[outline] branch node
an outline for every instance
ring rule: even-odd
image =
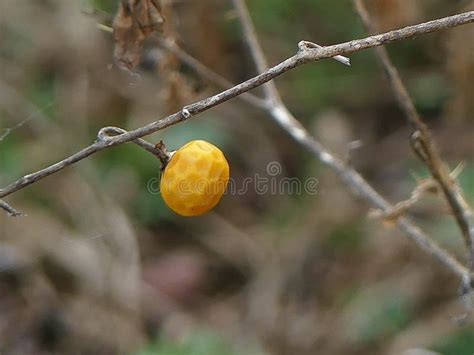
[[[321,47],[312,42],[303,40],[299,42],[298,43],[298,53],[300,54],[307,55],[310,51],[313,53],[318,51]]]
[[[162,165],[162,170],[166,166],[171,156],[166,150],[164,143],[161,141],[155,145],[152,144],[141,138],[138,138],[132,141],[142,148],[156,156],[160,161]],[[118,127],[108,126],[100,129],[97,136],[98,141],[110,143],[113,138],[123,134],[128,133],[128,131]]]
[[[192,115],[190,111],[185,107],[184,107],[181,112],[184,118],[187,119],[191,117]]]
[[[313,42],[305,41],[300,41],[298,44],[298,52],[303,54],[308,52],[309,50],[313,53],[323,48],[323,46],[321,46]],[[350,59],[347,57],[341,55],[337,55],[331,58],[347,66],[351,66]]]

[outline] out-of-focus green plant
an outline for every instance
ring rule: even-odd
[[[111,13],[114,13],[116,10],[119,2],[115,0],[87,0],[86,3],[88,5],[95,9]]]
[[[348,314],[350,318],[347,324],[348,328],[347,330],[353,340],[358,343],[369,343],[388,335],[396,333],[403,329],[410,323],[411,317],[411,309],[408,297],[402,291],[398,292],[393,292],[384,288],[382,289],[374,288],[357,295],[349,304]]]
[[[434,350],[444,355],[470,355],[474,354],[474,327],[467,327],[469,328],[464,328],[458,332],[455,333],[451,336],[444,339],[440,340],[438,344],[433,347]]]
[[[348,223],[339,226],[332,230],[325,242],[326,246],[328,249],[337,253],[353,253],[360,247],[362,243],[365,239],[365,235],[362,230],[362,226],[358,223]]]
[[[229,344],[217,334],[209,330],[201,329],[195,331],[180,342],[171,341],[166,339],[158,341],[155,343],[149,344],[143,349],[137,352],[135,355],[236,355],[240,354],[253,355],[261,354],[259,353],[248,349],[244,349],[239,353],[234,350],[230,344]]]

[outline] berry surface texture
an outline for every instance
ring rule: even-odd
[[[225,191],[229,178],[229,165],[224,155],[221,150],[209,142],[201,140],[194,140],[186,144],[175,152],[166,167],[161,177],[160,188],[162,196],[166,204],[175,212],[183,216],[198,216],[210,210],[217,205]]]

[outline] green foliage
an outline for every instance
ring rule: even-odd
[[[55,75],[52,73],[45,72],[40,74],[36,80],[31,82],[31,86],[27,90],[25,95],[38,109],[44,116],[53,120],[55,116],[55,110],[57,97],[55,86]]]
[[[348,223],[341,225],[337,226],[329,235],[326,241],[326,247],[336,252],[340,252],[345,253],[345,252],[354,253],[364,240],[364,234],[359,223]]]
[[[464,328],[452,335],[439,341],[438,344],[433,347],[434,350],[444,355],[472,355],[474,352],[474,327],[468,327]]]
[[[115,0],[88,0],[89,5],[93,7],[92,8],[109,13],[115,13],[116,10],[118,5],[119,1]]]
[[[466,164],[466,165],[461,173],[458,178],[460,184],[465,194],[466,199],[469,201],[473,201],[474,199],[474,165],[472,164]]]
[[[387,289],[383,289],[375,288],[356,295],[355,299],[350,303],[348,315],[351,317],[347,329],[353,340],[359,343],[369,343],[381,338],[398,332],[403,329],[410,323],[411,317],[411,309],[408,297],[400,290],[400,292],[391,292]]]
[[[421,114],[438,113],[442,110],[449,95],[448,86],[444,77],[437,73],[427,73],[422,75],[418,75],[415,80],[410,82],[410,92],[411,92],[418,109]]]
[[[224,340],[217,334],[209,330],[205,330],[201,329],[193,332],[182,341],[178,342],[167,340],[160,340],[155,343],[149,344],[143,349],[137,352],[135,355],[237,355],[238,353]],[[247,350],[240,353],[242,354],[251,355],[257,353]]]
[[[288,31],[295,31],[295,28],[285,26],[286,22],[293,21],[296,17],[295,9],[297,9],[292,2],[285,0],[273,0],[270,7],[268,1],[262,0],[257,1],[248,2],[249,8],[256,26],[257,26],[265,31],[272,32],[277,32],[283,35],[288,34]],[[285,32],[280,30],[285,27]]]
[[[1,177],[8,180],[12,180],[16,178],[21,175],[22,169],[21,158],[20,147],[21,143],[16,139],[14,134],[10,134],[3,139],[0,143],[0,149],[1,153],[0,155]],[[3,134],[4,132],[2,128],[0,128],[0,134]]]

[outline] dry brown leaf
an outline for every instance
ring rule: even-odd
[[[161,8],[159,0],[121,0],[118,11],[114,21],[115,57],[119,65],[132,71],[139,63],[142,46],[147,37],[154,32],[162,32],[165,19],[162,14]]]

